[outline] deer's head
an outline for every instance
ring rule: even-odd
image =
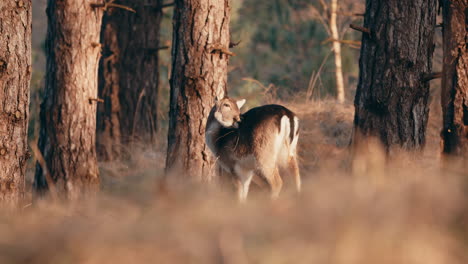
[[[217,121],[224,127],[232,127],[237,128],[238,124],[236,123],[240,121],[240,108],[244,105],[246,101],[245,99],[240,100],[236,100],[226,97],[222,99],[216,99],[215,101],[214,112],[214,116]]]

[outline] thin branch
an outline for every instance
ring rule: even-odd
[[[312,99],[315,88],[316,83],[318,79],[319,78],[325,64],[328,59],[328,57],[332,54],[333,50],[334,49],[331,49],[324,58],[318,70],[315,74],[313,73],[310,78],[307,91],[306,94],[306,100],[308,101]]]
[[[136,11],[130,7],[119,4],[115,4],[114,1],[116,0],[110,0],[109,2],[99,3],[92,3],[90,4],[92,8],[101,8],[105,11],[109,8],[120,8],[131,12],[136,13]]]
[[[89,103],[92,104],[93,102],[104,103],[104,100],[100,98],[89,98]]]
[[[173,2],[169,3],[167,3],[162,5],[161,8],[165,8],[170,7],[175,5],[175,3]]]
[[[106,4],[104,3],[92,3],[89,5],[93,8],[105,8],[106,6]]]
[[[371,30],[367,28],[359,26],[352,24],[350,24],[350,28],[351,28],[355,30],[359,31],[363,33],[366,33],[370,35],[371,34]]]
[[[241,41],[240,39],[237,43],[233,42],[230,42],[229,44],[229,48],[232,48],[238,46],[241,42]]]
[[[236,54],[223,47],[221,44],[216,44],[212,46],[210,53],[213,53],[218,52],[222,54],[225,54],[231,56],[236,56]]]
[[[133,9],[127,6],[121,5],[120,4],[108,3],[107,6],[107,8],[120,8],[131,12],[136,13],[136,10]]]
[[[327,22],[326,21],[326,20],[319,10],[314,6],[313,5],[309,5],[310,8],[314,14],[319,20],[327,32],[328,35],[331,36],[331,31]]]
[[[359,45],[360,46],[354,45],[349,44],[348,47],[359,50],[361,49],[361,46]]]
[[[427,82],[432,80],[435,79],[442,78],[442,72],[434,72],[429,74],[428,74],[423,78],[423,82]]]
[[[133,144],[135,140],[135,131],[140,105],[144,96],[145,96],[145,88],[143,88],[140,93],[138,97],[138,99],[133,117],[132,128],[131,139],[131,143]]]
[[[324,11],[324,13],[328,13],[328,7],[327,3],[323,0],[319,0],[320,4],[321,4]]]
[[[361,17],[365,16],[365,13],[356,13],[348,12],[340,11],[336,13],[343,16],[352,17]]]
[[[236,56],[236,54],[226,49],[215,49],[211,51],[213,52],[212,53],[216,52],[217,51],[223,54],[225,54],[231,56]]]
[[[331,38],[329,38],[321,42],[322,46],[323,45],[330,42],[338,42],[344,44],[352,45],[357,46],[361,45],[361,41],[349,40],[339,40]]]
[[[91,45],[93,48],[101,47],[102,46],[101,43],[96,42],[92,42]]]

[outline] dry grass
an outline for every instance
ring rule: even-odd
[[[0,263],[248,263],[451,263],[467,263],[465,186],[466,181],[464,173],[443,170],[438,166],[437,155],[429,154],[414,158],[396,160],[391,164],[384,164],[374,151],[363,162],[372,162],[372,170],[350,172],[346,165],[353,112],[352,106],[338,106],[329,101],[313,104],[286,104],[300,115],[303,128],[301,143],[302,173],[305,179],[303,192],[296,196],[291,185],[286,183],[284,194],[276,201],[270,201],[266,192],[254,192],[246,205],[239,205],[232,198],[232,193],[206,188],[162,196],[154,184],[161,175],[165,151],[135,151],[131,161],[121,164],[102,164],[103,192],[98,199],[77,204],[53,204],[43,201],[14,214],[3,213],[0,217]],[[433,139],[430,144],[439,144]]]

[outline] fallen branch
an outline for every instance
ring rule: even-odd
[[[45,177],[48,188],[51,195],[52,199],[56,200],[58,198],[58,194],[53,180],[50,175],[46,162],[41,152],[38,148],[37,145],[37,141],[30,143],[30,145],[31,149],[34,154],[35,158],[42,169],[43,170],[43,174]]]
[[[370,36],[371,32],[370,29],[363,27],[352,24],[350,24],[350,28],[351,28],[355,30],[359,31],[363,33],[369,34]]]

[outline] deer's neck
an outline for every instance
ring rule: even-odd
[[[231,143],[233,139],[238,132],[238,128],[227,128],[223,127],[219,121],[214,117],[214,111],[212,111],[209,116],[207,122],[205,133],[205,137],[206,143],[212,152],[217,156],[219,155],[221,150],[227,145]]]
[[[214,116],[214,111],[212,110],[208,118],[206,127],[205,136],[206,143],[207,145],[216,156],[218,152],[218,148],[216,144],[217,138],[219,138],[222,128],[221,124],[218,122]]]

